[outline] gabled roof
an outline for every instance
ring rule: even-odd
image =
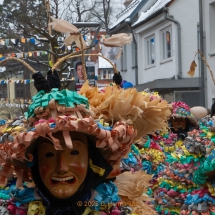
[[[121,23],[125,21],[125,19],[129,18],[132,19],[141,9],[145,3],[149,1],[150,0],[134,0],[128,7],[119,14],[117,15],[117,19],[115,23],[111,26],[110,25],[110,30],[114,28]]]
[[[133,27],[137,26],[139,24],[155,14],[163,8],[169,3],[173,0],[157,0],[157,1],[149,10],[145,12],[141,12],[141,14],[139,18],[132,26]]]

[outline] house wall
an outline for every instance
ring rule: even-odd
[[[121,74],[124,81],[125,80],[131,82],[134,86],[137,85],[136,81],[137,59],[135,59],[135,57],[138,58],[135,55],[135,45],[134,40],[132,43],[127,45],[123,47],[122,57],[116,60],[116,66],[118,70]],[[142,8],[141,9],[138,5],[139,12],[143,11],[147,11],[157,0],[146,0],[143,2],[145,2]],[[126,26],[117,32],[114,33],[130,33],[130,29]],[[137,20],[139,16],[138,12],[133,18],[132,16],[132,23],[135,23]],[[137,35],[135,35],[136,41],[137,39]]]
[[[16,92],[15,82],[14,81],[21,80],[23,79],[23,74],[17,74],[16,77],[11,78],[13,81],[14,82],[10,83],[7,85],[9,89],[8,90],[8,94],[10,95],[8,95],[11,100],[15,99],[16,98],[16,94],[15,90]],[[24,86],[24,83],[23,84]]]
[[[127,81],[132,83],[133,85],[137,84],[135,82],[135,72],[134,63],[135,65],[134,53],[133,49],[134,43],[126,45],[124,48],[122,63],[123,66],[121,76],[122,74],[123,79]],[[126,52],[125,50],[126,48]]]
[[[9,96],[9,97],[11,100],[15,99],[15,83],[14,82],[9,84],[8,85],[9,89],[10,88],[8,92]]]
[[[120,58],[116,60],[116,64],[117,70],[121,73],[123,80],[125,80],[132,83],[134,85],[136,85],[135,76],[135,54],[134,52],[135,46],[133,41],[131,44],[127,44],[127,45],[123,47],[122,54]]]
[[[176,65],[175,46],[175,32],[174,30],[175,26],[171,23],[167,21],[166,22],[162,15],[157,18],[142,26],[136,31],[138,34],[138,73],[139,77],[138,84],[146,83],[157,79],[163,79],[170,78],[174,77],[176,69]],[[165,62],[161,60],[161,42],[160,44],[161,35],[160,30],[164,29],[169,26],[172,30],[172,49],[174,54],[172,58]],[[151,66],[147,66],[147,54],[146,39],[154,35],[155,39],[155,64]]]
[[[199,12],[199,5],[197,0],[188,0],[190,1],[184,0],[177,0],[169,7],[170,9],[170,14],[171,16],[172,14],[177,21],[178,19],[181,24],[181,28],[182,48],[182,66],[183,78],[190,78],[187,74],[188,70],[189,72],[190,65],[198,49],[198,34]],[[194,77],[199,77],[198,69],[199,67],[199,63],[197,59],[196,60],[197,66],[196,73]]]
[[[206,59],[212,70],[214,75],[215,75],[215,1],[213,0],[204,0],[203,3],[203,11],[204,37],[204,41],[205,49],[204,51]],[[205,67],[205,73],[206,77],[205,86],[206,102],[207,108],[211,108],[212,103],[215,99],[215,87],[209,70]]]
[[[139,79],[138,84],[141,84],[160,79],[170,79],[176,77],[177,79],[178,67],[178,48],[177,25],[174,23],[165,19],[163,14],[162,14],[147,22],[143,24],[134,30],[138,35],[138,71]],[[198,35],[197,33],[199,16],[198,5],[195,0],[177,0],[172,3],[169,7],[169,15],[172,16],[181,23],[182,53],[182,78],[189,78],[187,72],[189,71],[190,65],[198,48]],[[165,62],[163,62],[161,56],[162,48],[161,35],[161,31],[167,27],[171,27],[172,37],[172,58]],[[155,35],[155,65],[148,67],[146,65],[147,52],[146,47],[146,38],[152,35]],[[194,77],[199,77],[198,69]],[[198,66],[198,59],[196,62]]]

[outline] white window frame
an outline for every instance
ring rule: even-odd
[[[127,45],[126,45],[124,46],[123,46],[122,61],[122,70],[123,72],[127,72]]]
[[[109,68],[110,69],[102,69],[100,72],[101,80],[108,80],[113,78],[114,73],[113,69]],[[103,77],[103,76],[105,72],[106,78]]]
[[[162,30],[161,31],[160,35],[161,47],[161,63],[164,63],[172,60],[173,56],[173,49],[172,47],[173,43],[172,39],[173,41],[172,32],[172,27],[170,26]],[[164,40],[166,36],[166,32],[169,31],[170,33],[170,52],[171,56],[169,57],[168,58],[167,42],[168,41]]]
[[[145,59],[146,61],[146,68],[149,68],[155,66],[156,61],[156,57],[155,42],[155,34],[154,34],[150,36],[146,38],[145,39],[145,45],[146,49],[145,47],[146,59]],[[151,63],[152,59],[153,61],[152,56],[152,51],[151,46],[148,45],[151,43],[151,39],[154,39],[154,61],[155,62]]]
[[[182,90],[180,91],[176,91],[172,92],[174,93],[174,101],[176,101],[176,94],[179,93],[188,93],[186,92],[190,93],[201,92],[198,90],[191,90],[187,91],[189,90],[183,90],[185,91]]]
[[[215,9],[215,1],[214,1],[210,3],[209,6],[209,26],[210,26],[209,30],[210,40],[208,40],[208,41],[210,45],[210,56],[214,56],[215,54],[215,44],[214,40],[215,32],[215,25],[214,21],[215,13],[214,15]]]

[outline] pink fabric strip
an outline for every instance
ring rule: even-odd
[[[70,137],[69,131],[63,131],[63,134],[66,145],[69,149],[72,149],[73,147],[71,136]]]

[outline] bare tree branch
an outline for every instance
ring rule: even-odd
[[[45,5],[47,1],[41,0],[3,0],[3,4],[0,8],[1,17],[0,24],[0,35],[6,38],[20,38],[24,36],[24,38],[35,38],[38,43],[33,45],[26,44],[15,47],[11,44],[11,48],[7,47],[3,52],[8,53],[15,51],[22,52],[46,51],[49,55],[54,56],[54,60],[56,61],[60,58],[72,53],[73,53],[73,50],[62,52],[63,47],[61,42],[58,41],[58,37],[64,37],[65,35],[53,31],[50,36],[48,29],[48,25],[49,17],[52,16],[66,20],[71,22],[76,21],[81,22],[98,21],[103,23],[103,28],[107,30],[111,22],[111,18],[114,10],[113,7],[115,0],[50,0],[50,8]],[[44,66],[45,68],[50,67],[44,62],[48,62],[48,56],[43,56],[44,60],[37,58],[26,59],[26,61]],[[85,27],[85,28],[80,29],[80,32],[85,35],[94,30],[94,28]],[[66,61],[61,68],[61,72],[66,71],[68,67],[68,63]],[[86,50],[92,48],[88,46]]]

